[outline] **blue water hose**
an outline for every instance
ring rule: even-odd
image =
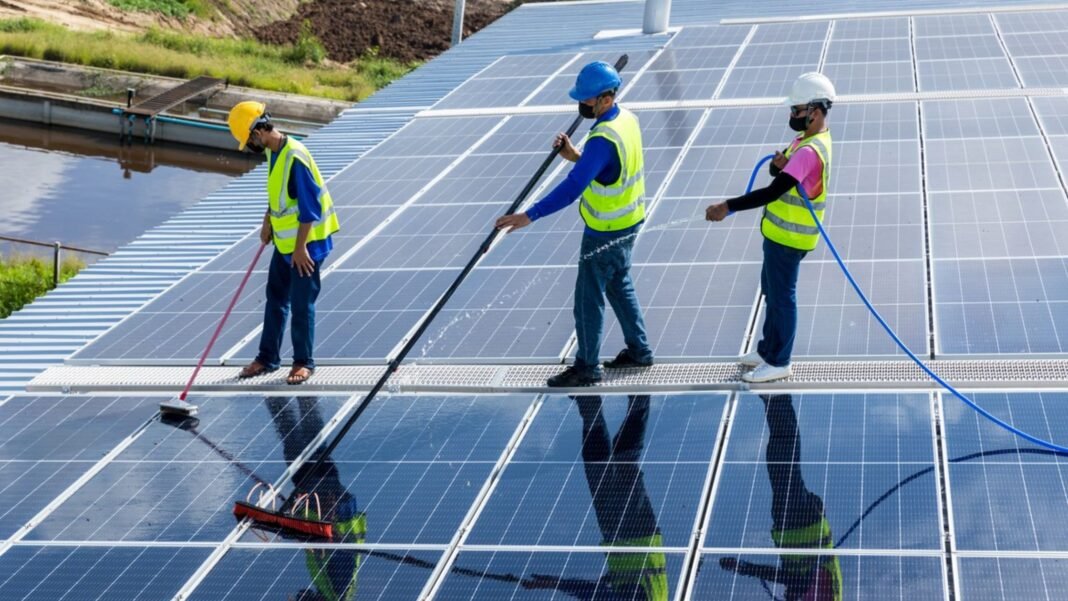
[[[806,205],[821,235],[846,278],[869,311],[901,350],[930,377],[945,389],[985,418],[1011,433],[1039,446],[1064,454],[1068,454],[1068,448],[1039,438],[1018,429],[1000,419],[981,407],[935,373],[917,356],[909,349],[874,307],[853,277],[824,228],[800,182],[796,188]],[[751,190],[757,174],[763,165],[775,157],[769,154],[759,161],[752,172],[747,190]]]

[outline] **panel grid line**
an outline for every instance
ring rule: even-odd
[[[947,583],[951,600],[956,598],[961,594],[960,571],[957,561],[957,549],[953,499],[949,466],[949,457],[945,416],[944,397],[941,391],[937,391],[932,394],[932,405],[935,433],[935,448],[938,470],[938,481],[940,492],[941,514],[944,521],[944,545],[947,557],[943,569],[947,571]]]
[[[505,447],[479,493],[474,500],[462,522],[457,529],[438,565],[427,581],[419,597],[420,601],[427,601],[434,599],[455,562],[461,549],[498,484],[501,476],[529,430],[534,419],[543,407],[545,396],[538,395],[532,402],[526,414],[517,426],[509,442]]]
[[[685,561],[680,585],[677,590],[676,601],[692,598],[694,584],[701,559],[701,549],[704,537],[708,530],[711,511],[711,504],[719,485],[719,477],[724,461],[726,448],[730,432],[730,422],[738,401],[738,393],[730,394],[724,406],[716,436],[713,454],[702,490],[702,495],[697,507],[692,538]]]

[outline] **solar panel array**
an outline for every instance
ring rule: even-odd
[[[1068,593],[1063,515],[1068,498],[1064,458],[1029,447],[943,394],[886,389],[834,392],[798,390],[568,396],[548,394],[405,395],[390,390],[372,403],[324,466],[323,503],[366,516],[366,536],[315,544],[236,526],[230,506],[257,482],[286,484],[363,397],[205,395],[198,420],[179,427],[158,421],[153,397],[16,396],[0,405],[0,599],[329,599],[323,590],[376,599],[710,599],[819,598],[818,590],[839,586],[836,598],[1061,599]],[[659,49],[631,51],[621,98],[643,123],[649,216],[635,247],[633,272],[654,348],[661,361],[726,361],[752,348],[761,317],[759,212],[740,213],[717,225],[702,221],[704,206],[743,192],[755,161],[791,140],[780,99],[797,73],[819,69],[833,78],[842,97],[829,114],[835,145],[827,226],[861,285],[910,347],[927,358],[1063,357],[1068,339],[1068,255],[1059,234],[1068,218],[1064,170],[1068,145],[1068,10],[685,27]],[[316,357],[321,364],[386,364],[448,286],[574,113],[565,91],[585,62],[618,57],[616,39],[609,49],[501,58],[328,182],[344,227],[322,278]],[[582,224],[570,210],[501,239],[484,257],[407,359],[420,363],[561,363],[575,351],[571,302]],[[256,248],[255,232],[75,354],[72,364],[193,365]],[[897,355],[822,246],[801,264],[797,359],[857,360]],[[976,391],[976,400],[997,416],[1038,436],[1065,443],[1064,391]],[[261,265],[211,359],[237,365],[256,354],[266,265]],[[782,530],[815,532],[801,550],[783,551]],[[611,356],[623,343],[611,317],[603,350]],[[567,175],[557,163],[531,200]]]

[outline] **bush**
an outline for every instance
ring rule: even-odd
[[[52,287],[53,275],[52,264],[35,257],[31,258],[16,258],[0,258],[0,319],[4,318],[45,293]],[[74,259],[66,259],[61,266],[61,282],[73,277],[84,265],[81,261]]]
[[[320,64],[326,57],[326,52],[325,48],[317,37],[313,34],[312,25],[309,20],[304,20],[297,43],[286,51],[283,56],[287,62],[299,65],[310,63],[315,64]]]
[[[41,30],[47,27],[47,23],[41,20],[33,18],[22,17],[18,18],[0,21],[0,32],[9,33],[27,33]]]
[[[325,50],[307,27],[297,45],[290,46],[271,46],[251,40],[215,39],[153,29],[140,34],[71,31],[59,26],[27,19],[0,20],[0,51],[4,54],[186,79],[206,75],[227,79],[233,85],[352,101],[360,100],[415,67],[379,57],[371,53],[347,66],[324,64]]]
[[[122,10],[142,12],[155,12],[170,17],[183,19],[193,13],[203,16],[208,9],[203,3],[196,0],[108,0],[110,4]]]

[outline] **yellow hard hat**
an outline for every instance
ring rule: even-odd
[[[270,119],[266,115],[266,107],[264,103],[253,101],[244,101],[235,105],[230,111],[228,117],[228,125],[233,136],[239,143],[239,150],[244,150],[252,129],[263,119]]]

